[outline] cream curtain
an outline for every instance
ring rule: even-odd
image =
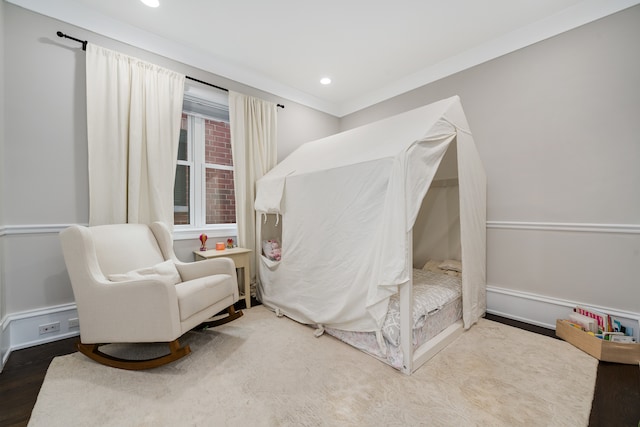
[[[169,225],[173,225],[173,193],[183,97],[185,76],[150,63],[88,43],[86,55],[87,112],[89,181],[90,199],[90,225],[117,223],[149,223],[161,221]]]
[[[255,196],[255,182],[276,165],[277,157],[276,133],[277,127],[277,105],[263,100],[230,91],[229,96],[229,105],[232,151],[234,166],[234,178],[236,202],[236,215],[238,230],[238,245],[252,250],[251,259],[251,277],[253,283],[255,278],[257,269],[256,262],[256,253],[261,250],[256,233],[254,204]]]

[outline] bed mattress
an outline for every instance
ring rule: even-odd
[[[413,269],[413,327],[412,342],[415,349],[441,332],[462,317],[461,278],[430,271]],[[390,300],[388,311],[380,335],[375,332],[357,332],[326,328],[327,333],[343,341],[384,361],[394,367],[400,369],[403,357],[400,347],[400,324],[399,301],[398,295],[394,295]]]

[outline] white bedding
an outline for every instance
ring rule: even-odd
[[[428,315],[440,309],[449,302],[461,296],[461,278],[418,269],[413,269],[413,330],[422,328]],[[382,329],[382,333],[384,337],[391,345],[396,346],[400,345],[400,322],[399,299],[397,294],[390,298],[388,311]]]
[[[429,271],[413,269],[413,329],[412,344],[416,348],[435,336],[462,317],[461,282],[460,277]],[[399,369],[402,364],[402,352],[399,346],[400,342],[399,314],[399,300],[397,295],[391,298],[387,315],[381,332],[385,342],[386,348],[381,348],[375,332],[353,332],[327,328],[327,333],[353,346],[385,361],[392,366]]]

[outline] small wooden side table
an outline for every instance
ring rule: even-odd
[[[232,259],[235,265],[236,269],[243,269],[244,292],[244,296],[246,304],[246,308],[251,308],[250,281],[250,257],[251,249],[236,247],[222,250],[193,251],[194,255],[195,261],[220,257],[226,257]]]

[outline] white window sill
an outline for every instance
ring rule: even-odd
[[[179,240],[183,240],[198,239],[201,234],[206,234],[208,238],[234,237],[237,236],[237,228],[236,224],[225,224],[223,225],[219,225],[203,227],[178,226],[174,226],[173,235],[174,241]]]

